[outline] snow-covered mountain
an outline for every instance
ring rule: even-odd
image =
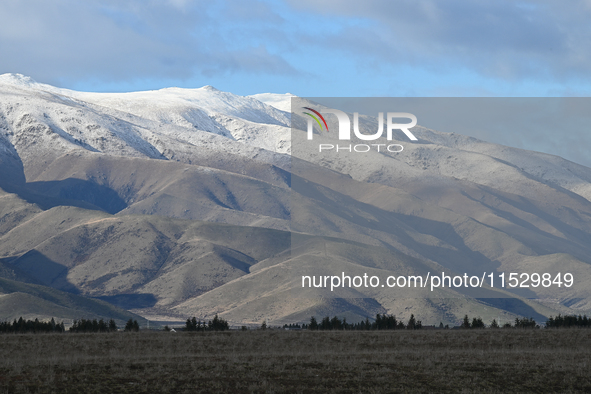
[[[424,322],[444,320],[453,323],[467,312],[487,317],[523,315],[541,317],[552,314],[588,311],[591,307],[589,290],[591,255],[591,170],[556,156],[502,146],[455,134],[415,127],[416,143],[406,143],[403,153],[369,152],[361,158],[344,155],[321,155],[291,148],[291,126],[306,123],[290,112],[292,95],[264,94],[242,97],[210,87],[127,93],[90,93],[73,91],[42,84],[18,74],[0,75],[0,275],[107,300],[146,316],[167,318],[206,317],[218,313],[236,323],[289,322],[308,319],[310,315],[342,314],[353,320],[380,313],[420,316]],[[447,271],[481,276],[484,271],[527,273],[568,269],[576,277],[574,288],[540,287],[511,292],[491,288],[488,297],[476,297],[453,290],[403,298],[400,293],[366,290],[339,297],[319,297],[302,288],[297,279],[319,265],[335,272],[345,269],[382,275]],[[317,141],[331,142],[331,135],[317,135]],[[361,124],[372,129],[375,121],[363,118]]]

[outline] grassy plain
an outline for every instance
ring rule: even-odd
[[[570,330],[467,330],[335,332],[303,332],[276,330],[235,332],[188,333],[149,332],[97,334],[48,334],[0,335],[0,393],[79,393],[156,393],[160,392],[191,393],[369,393],[396,392],[582,392],[591,390],[591,330],[574,329]]]

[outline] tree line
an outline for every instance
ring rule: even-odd
[[[114,319],[110,319],[108,323],[101,319],[97,321],[96,319],[91,320],[81,319],[79,320],[74,320],[73,325],[69,329],[70,332],[79,333],[96,333],[117,332],[119,329]],[[126,323],[124,330],[126,332],[138,332],[140,328],[138,321],[130,318]]]
[[[308,324],[304,323],[285,324],[282,328],[289,329],[328,330],[387,330],[410,329],[412,330],[424,328],[421,321],[416,319],[412,313],[406,325],[402,320],[397,320],[394,315],[382,314],[377,314],[374,321],[370,322],[368,318],[357,323],[348,323],[344,317],[342,320],[336,316],[332,318],[325,316],[320,322],[313,316]],[[482,329],[487,328],[494,329],[503,328],[532,329],[540,327],[533,318],[515,318],[514,323],[506,322],[501,325],[494,318],[487,327],[481,317],[473,317],[471,320],[466,313],[459,328],[462,329]],[[591,327],[591,319],[584,315],[567,315],[563,316],[559,314],[557,317],[550,317],[546,322],[544,327],[548,328]],[[440,321],[439,329],[450,329],[449,325],[445,325]]]
[[[111,318],[108,323],[101,319],[97,321],[96,319],[91,320],[89,319],[81,319],[79,320],[74,320],[73,325],[69,329],[70,332],[77,333],[87,333],[110,332],[115,332],[118,328],[115,321]]]
[[[585,315],[581,316],[582,315],[568,315],[562,316],[559,314],[556,318],[550,317],[546,323],[546,328],[574,328],[579,327],[586,328],[591,327],[591,318],[589,318]]]
[[[192,318],[188,318],[185,324],[185,331],[222,331],[229,330],[229,325],[227,321],[220,317],[216,314],[213,319],[207,322],[198,320],[194,317]]]
[[[585,315],[567,315],[563,316],[559,314],[557,317],[549,317],[545,323],[545,328],[572,328],[579,327],[583,328],[587,327],[591,327],[591,318],[589,318]],[[513,326],[509,321],[500,326],[494,318],[489,326],[489,328],[510,328],[527,329],[540,328],[540,327],[533,318],[515,318]],[[471,323],[467,315],[466,314],[460,327],[465,329],[468,328],[486,328],[481,318],[473,318]]]
[[[322,330],[398,330],[402,329],[413,330],[424,328],[422,322],[416,319],[412,313],[407,323],[390,314],[377,314],[373,322],[367,318],[357,323],[349,323],[345,318],[341,319],[336,316],[332,318],[327,316],[318,321],[313,315],[308,323],[284,324],[284,328],[293,329]],[[58,324],[53,318],[48,322],[39,321],[37,318],[33,320],[26,320],[21,317],[12,322],[8,321],[0,322],[0,333],[62,333],[66,331],[63,321]],[[465,314],[459,329],[510,328],[531,329],[540,327],[533,318],[515,318],[514,324],[507,322],[501,325],[495,319],[487,326],[479,316],[471,319]],[[74,333],[91,333],[114,332],[120,330],[113,318],[107,322],[102,319],[80,319],[74,321],[68,331]],[[591,319],[584,315],[560,315],[548,318],[545,324],[545,328],[591,328]],[[212,320],[206,321],[197,320],[195,316],[186,320],[184,330],[192,332],[197,331],[222,331],[229,330],[228,322],[216,314]],[[123,330],[127,332],[137,332],[140,328],[137,320],[128,319]],[[440,329],[448,329],[449,326],[442,323],[438,324]],[[267,329],[266,321],[260,329]],[[167,325],[164,330],[169,330]],[[247,329],[243,325],[242,330]]]
[[[377,314],[374,321],[370,322],[368,318],[356,323],[348,323],[344,317],[342,320],[335,316],[331,318],[327,316],[323,318],[319,323],[313,315],[308,324],[296,325],[284,325],[284,328],[298,328],[310,330],[384,330],[407,329],[413,330],[423,328],[422,322],[415,319],[414,314],[412,314],[406,324],[401,320],[397,320],[394,315],[382,314]]]
[[[53,317],[50,322],[46,322],[40,321],[36,318],[35,320],[24,320],[21,316],[18,320],[14,319],[12,323],[7,321],[3,322],[0,322],[0,333],[50,333],[54,332],[59,333],[65,332],[64,322],[56,323]]]
[[[502,326],[494,319],[493,319],[488,327],[492,329],[505,328],[519,328],[523,329],[534,328],[540,328],[540,327],[533,318],[515,318],[514,325],[509,322],[504,323]],[[469,315],[465,315],[462,323],[460,326],[461,329],[482,329],[487,328],[481,317],[473,318],[471,322],[468,316]]]
[[[0,333],[13,333],[17,334],[24,333],[62,333],[66,332],[65,326],[63,322],[57,323],[53,318],[48,322],[39,321],[39,319],[30,320],[26,320],[21,317],[12,322],[6,321],[0,323]],[[67,330],[72,333],[93,333],[114,332],[118,331],[118,327],[115,321],[111,319],[107,322],[102,319],[81,319],[74,320],[72,326]],[[139,331],[139,325],[137,320],[128,319],[124,331]]]

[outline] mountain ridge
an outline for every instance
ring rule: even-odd
[[[416,126],[417,143],[404,143],[403,153],[371,152],[361,158],[335,155],[319,156],[292,145],[292,132],[297,137],[306,123],[299,114],[285,111],[293,95],[258,94],[244,98],[209,87],[129,93],[93,93],[77,92],[36,83],[26,76],[0,74],[0,256],[6,265],[47,286],[125,304],[128,309],[142,315],[185,319],[189,314],[209,319],[215,312],[235,323],[286,322],[319,313],[360,318],[381,313],[422,316],[424,322],[444,317],[452,324],[466,313],[512,318],[528,311],[538,317],[554,314],[591,311],[590,276],[587,272],[591,254],[591,174],[588,168],[555,156],[497,145],[452,133],[444,133]],[[537,265],[549,271],[567,265],[577,276],[577,289],[530,289],[528,293],[491,290],[491,297],[514,297],[513,303],[482,300],[449,290],[434,298],[417,297],[404,299],[384,291],[357,291],[341,297],[327,297],[301,289],[293,275],[315,270],[313,261],[337,271],[342,267],[386,275],[411,271],[421,264],[437,272],[531,272]],[[301,251],[303,239],[316,239],[334,252],[324,257],[312,243],[309,251]],[[360,116],[360,127],[366,131],[377,127],[375,118]],[[332,136],[320,133],[314,137],[318,142],[334,143]],[[330,128],[337,126],[327,117]]]

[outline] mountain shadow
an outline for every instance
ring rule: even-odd
[[[67,277],[68,267],[67,267],[52,260],[37,250],[31,250],[26,253],[9,264],[21,271],[23,271],[44,285],[74,294],[81,294],[75,285],[68,281]]]
[[[100,185],[88,180],[69,178],[64,180],[54,181],[45,181],[14,184],[16,183],[3,183],[0,187],[7,192],[16,194],[22,199],[30,203],[37,204],[42,210],[47,210],[57,206],[70,206],[93,210],[100,210],[111,214],[115,214],[128,207],[126,202],[120,197],[116,191],[106,186]]]
[[[87,203],[97,207],[111,214],[115,214],[123,209],[127,208],[127,203],[118,195],[116,191],[106,186],[100,185],[88,180],[70,178],[58,181],[52,181],[27,183],[26,187],[35,194],[57,199],[63,201],[78,201]]]
[[[33,276],[26,272],[10,264],[10,263],[19,257],[11,257],[9,258],[0,258],[0,278],[12,280],[26,283],[42,285],[43,283],[39,280]]]

